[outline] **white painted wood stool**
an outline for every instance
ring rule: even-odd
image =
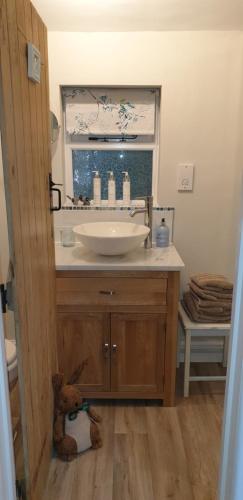
[[[230,323],[199,323],[191,321],[184,309],[181,303],[179,303],[179,319],[181,323],[183,330],[185,334],[185,345],[184,368],[184,397],[189,397],[189,383],[192,381],[225,381],[227,376],[190,376],[191,341],[191,336],[202,337],[224,337],[223,367],[227,367],[228,342],[230,333],[231,325]]]

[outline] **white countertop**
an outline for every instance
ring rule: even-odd
[[[119,270],[164,271],[178,271],[184,268],[184,264],[177,251],[173,245],[165,248],[161,248],[153,247],[152,249],[148,250],[141,247],[134,251],[122,256],[103,256],[94,254],[79,243],[72,247],[64,247],[57,243],[55,247],[56,263],[56,270],[101,270],[106,271]]]

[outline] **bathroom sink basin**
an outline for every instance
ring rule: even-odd
[[[74,227],[73,231],[77,237],[83,244],[87,248],[98,254],[105,255],[120,255],[125,254],[133,250],[141,244],[145,240],[148,235],[150,230],[147,226],[124,222],[94,222],[90,223],[85,223]]]

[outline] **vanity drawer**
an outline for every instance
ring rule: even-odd
[[[117,306],[126,306],[130,305],[137,306],[153,306],[166,305],[167,278],[132,278],[126,277],[122,278],[110,277],[79,277],[75,278],[71,277],[59,277],[57,279],[57,306],[63,305],[68,306],[68,305]]]

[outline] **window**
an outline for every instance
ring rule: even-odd
[[[116,179],[116,200],[122,200],[122,172],[128,171],[131,182],[131,199],[141,196],[152,194],[152,160],[153,152],[148,150],[96,150],[72,149],[73,187],[74,194],[78,196],[80,193],[92,199],[92,193],[93,171],[98,170],[101,177],[101,196],[102,200],[107,200],[108,196],[107,171],[113,171]]]
[[[153,194],[156,204],[157,198],[159,148],[159,89],[137,89],[131,88],[109,89],[71,87],[62,89],[64,112],[65,171],[65,193],[70,196],[82,194],[92,199],[93,195],[93,170],[99,170],[102,189],[101,196],[105,204],[108,196],[108,171],[113,171],[116,179],[116,200],[122,200],[122,171],[128,171],[131,181],[131,199],[141,196]]]

